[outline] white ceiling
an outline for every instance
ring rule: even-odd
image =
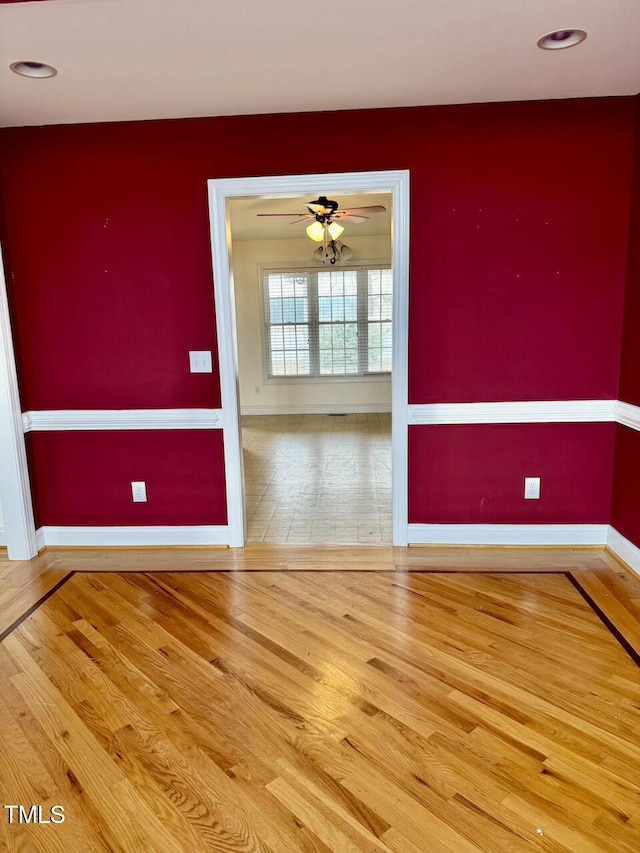
[[[640,88],[640,0],[345,0],[323,4],[310,0],[59,0],[0,4],[0,126],[222,115],[635,94]],[[589,38],[579,47],[544,52],[536,47],[537,38],[552,30],[573,27],[585,28]],[[59,75],[49,80],[22,79],[9,71],[10,62],[33,59],[57,66]]]
[[[305,232],[308,223],[299,222],[295,224],[296,217],[258,217],[257,213],[306,212],[305,202],[314,200],[315,196],[300,198],[263,199],[259,198],[233,199],[229,201],[229,209],[232,239],[237,240],[282,239],[308,238]],[[347,243],[352,236],[365,236],[390,234],[391,228],[392,194],[381,194],[347,195],[343,193],[327,193],[323,192],[328,198],[337,200],[341,209],[373,205],[381,205],[387,208],[385,212],[371,215],[367,221],[362,223],[343,222],[345,230],[340,239]]]

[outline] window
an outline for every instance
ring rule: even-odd
[[[324,270],[263,271],[268,377],[284,377],[359,376],[390,373],[392,360],[392,269],[377,266]]]

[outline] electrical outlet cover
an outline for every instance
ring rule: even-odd
[[[528,500],[536,500],[540,499],[540,495],[541,481],[539,477],[526,477],[525,481],[524,498]]]
[[[132,496],[133,502],[147,502],[146,485],[145,481],[131,481]]]

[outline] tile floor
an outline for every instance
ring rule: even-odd
[[[247,516],[247,540],[297,544],[324,543],[351,544],[392,542],[391,489],[391,414],[360,414],[342,416],[314,415],[246,416],[242,418],[242,432]]]

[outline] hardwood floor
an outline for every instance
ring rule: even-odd
[[[612,570],[603,569],[595,570],[575,570],[570,573],[570,578],[585,599],[619,640],[638,665],[640,665],[640,582],[628,572],[615,565],[616,561],[612,559]]]
[[[9,561],[5,549],[0,547],[0,640],[6,631],[27,612],[60,584],[71,571],[67,568],[60,568],[52,554],[47,552],[30,561]]]
[[[417,547],[320,545],[304,546],[251,543],[240,549],[188,547],[164,548],[50,548],[45,553],[51,564],[65,571],[105,571],[109,572],[172,571],[392,571],[421,570],[446,571],[546,571],[553,572],[578,569],[605,570],[613,565],[603,549],[590,547],[575,548],[471,547]]]
[[[81,851],[379,851],[451,853],[478,851],[637,851],[640,847],[640,670],[569,578],[579,584],[603,612],[633,635],[639,587],[602,553],[568,551],[530,556],[537,574],[522,573],[525,550],[501,557],[508,565],[520,561],[520,573],[506,573],[487,549],[467,555],[473,572],[451,572],[446,554],[419,555],[411,549],[395,556],[401,570],[383,572],[251,571],[75,574],[0,643],[0,797],[4,803],[64,805],[66,821],[58,825],[10,825],[0,813],[0,849]],[[425,572],[425,564],[439,564],[447,573]],[[487,561],[495,573],[476,570]],[[410,572],[402,561],[421,564]]]

